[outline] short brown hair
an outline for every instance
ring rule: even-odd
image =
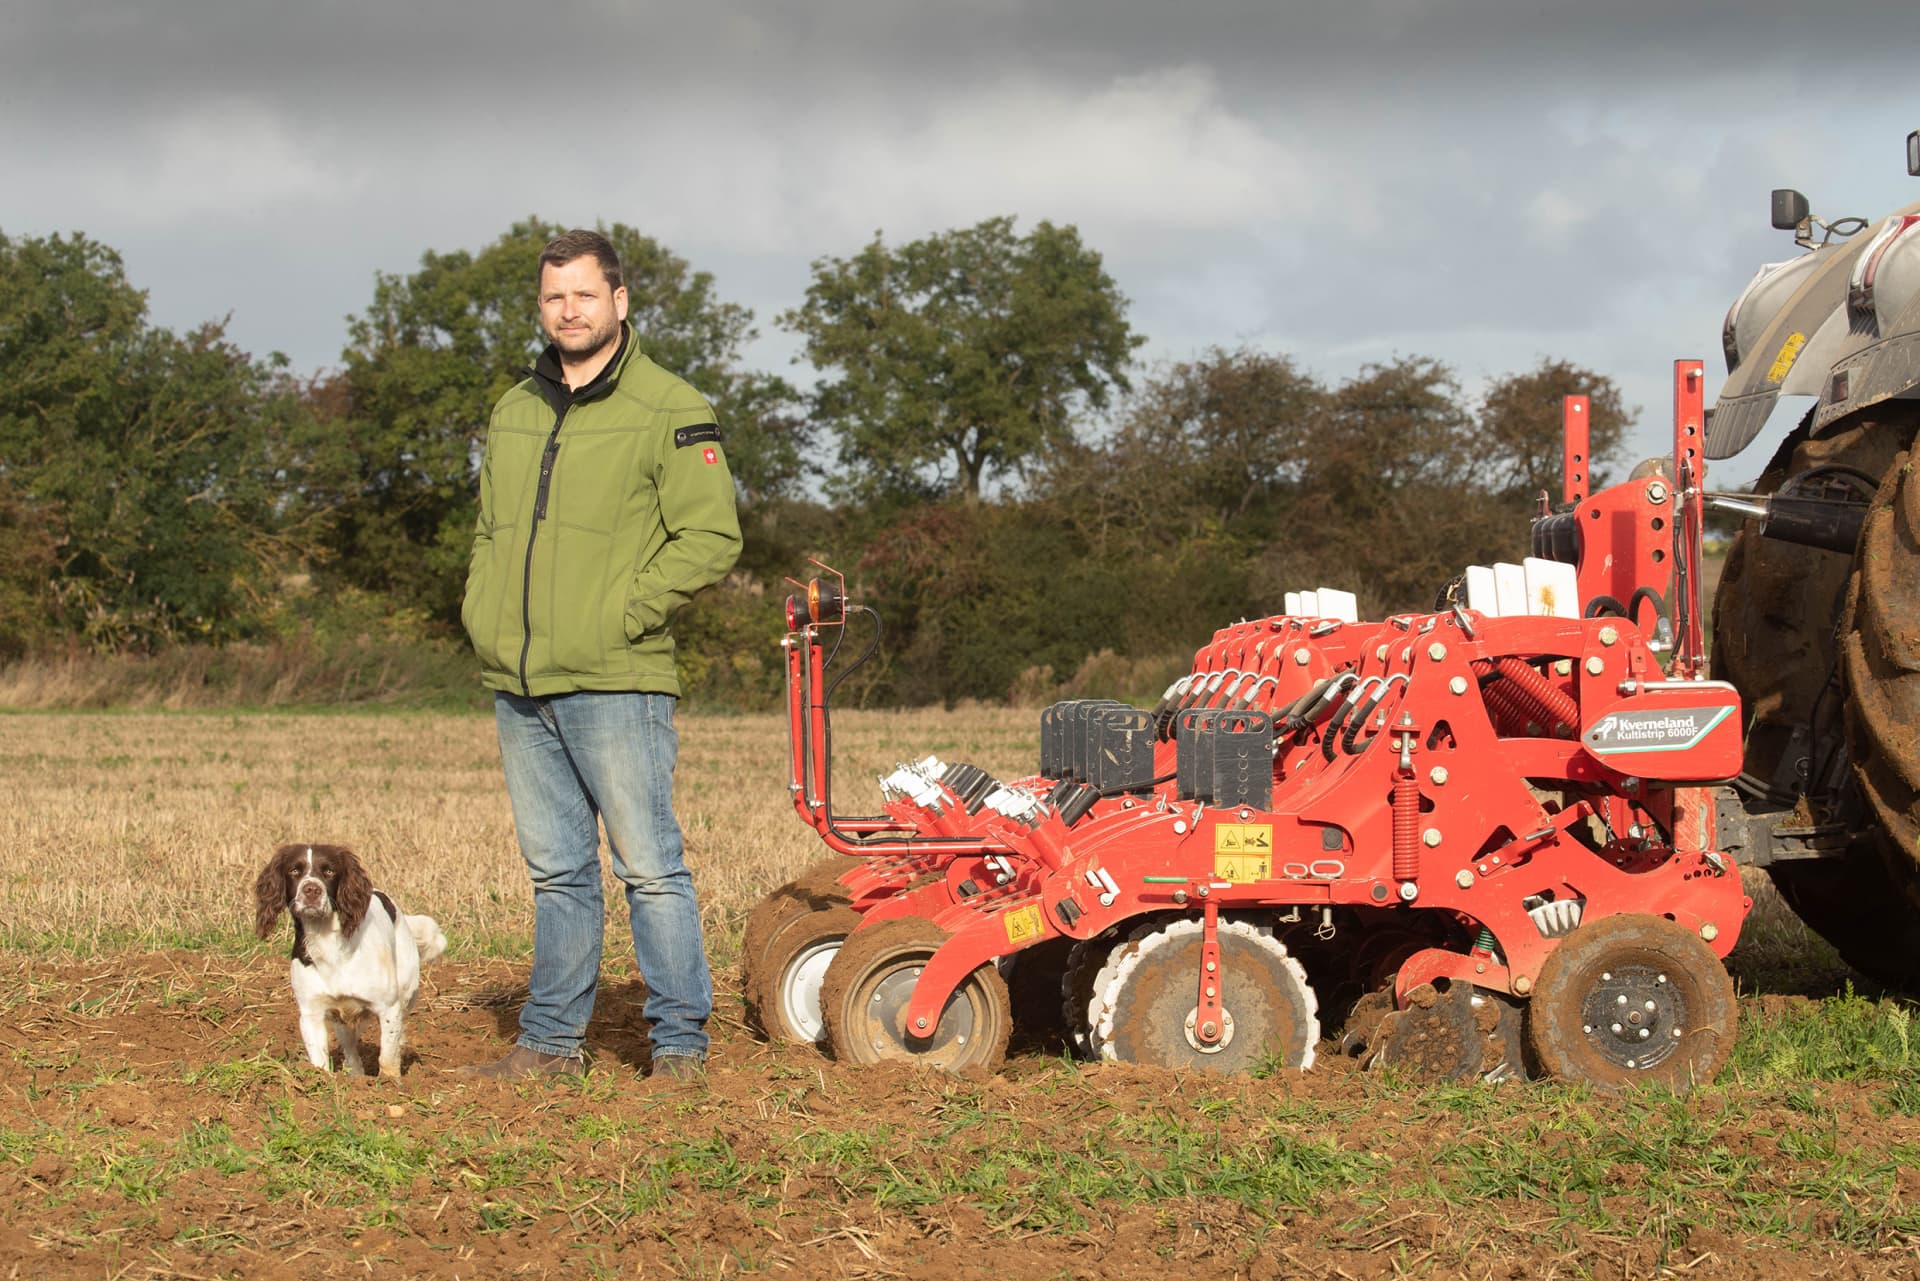
[[[622,269],[617,252],[612,244],[604,235],[592,230],[576,229],[552,238],[541,251],[536,268],[536,289],[547,265],[562,266],[590,254],[597,260],[610,290],[624,288]]]

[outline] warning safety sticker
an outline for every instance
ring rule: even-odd
[[[1044,930],[1040,910],[1037,904],[1028,904],[1005,913],[1002,919],[1008,943],[1020,943],[1039,936]]]

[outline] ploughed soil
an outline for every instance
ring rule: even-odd
[[[1020,1046],[1000,1074],[970,1078],[836,1065],[809,1048],[762,1045],[740,1025],[737,993],[721,991],[713,1059],[705,1087],[647,1078],[642,991],[632,978],[609,977],[589,1037],[595,1066],[583,1080],[510,1084],[461,1077],[454,1069],[500,1055],[513,1033],[525,968],[499,960],[430,967],[400,1082],[319,1074],[303,1062],[283,960],[169,951],[76,962],[0,961],[0,1277],[473,1277],[763,1275],[879,1277],[1573,1277],[1915,1276],[1913,1242],[1861,1224],[1857,1207],[1821,1203],[1819,1158],[1790,1140],[1794,1130],[1837,1131],[1845,1159],[1920,1141],[1920,1119],[1884,1107],[1880,1086],[1808,1083],[1796,1098],[1727,1083],[1641,1111],[1670,1135],[1689,1120],[1749,1168],[1742,1185],[1761,1203],[1777,1202],[1786,1227],[1745,1234],[1719,1229],[1723,1206],[1646,1196],[1657,1169],[1616,1164],[1569,1200],[1554,1173],[1578,1160],[1581,1138],[1617,1125],[1619,1103],[1550,1084],[1424,1088],[1361,1073],[1331,1052],[1310,1073],[1227,1080],[1118,1065],[1073,1064],[1049,1045]],[[1889,1207],[1920,1202],[1920,1171],[1900,1173]],[[1544,1158],[1524,1179],[1512,1171],[1532,1143]],[[1478,1192],[1471,1152],[1493,1152]],[[1211,1177],[1228,1168],[1250,1170],[1246,1184]]]

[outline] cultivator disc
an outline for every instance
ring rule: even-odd
[[[1578,928],[1550,954],[1539,975],[1526,1015],[1526,1040],[1545,1071],[1567,1079],[1585,1080],[1604,1093],[1642,1082],[1663,1084],[1680,1093],[1714,1077],[1731,1054],[1736,1018],[1733,982],[1718,958],[1694,933],[1663,917],[1623,913]]]
[[[1443,991],[1424,983],[1409,993],[1406,1009],[1394,1009],[1391,986],[1369,994],[1356,1005],[1341,1049],[1370,1069],[1387,1065],[1422,1079],[1440,1081],[1502,1080],[1524,1078],[1521,1008],[1511,997],[1456,982]]]
[[[1303,1070],[1312,1066],[1320,1034],[1317,1000],[1303,969],[1270,930],[1242,921],[1221,921],[1218,927],[1223,1025],[1217,1039],[1206,1038],[1198,1025],[1198,979],[1204,932],[1200,921],[1181,920],[1137,934],[1113,952],[1089,1009],[1092,1038],[1101,1056],[1110,1060],[1238,1074],[1271,1065]]]

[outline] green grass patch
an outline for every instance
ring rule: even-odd
[[[1744,1007],[1730,1071],[1732,1078],[1756,1085],[1780,1085],[1809,1080],[1886,1080],[1911,1088],[1920,1062],[1919,1030],[1913,1026],[1913,1006],[1893,998],[1868,999],[1848,988],[1842,995],[1810,1002],[1748,1004]]]

